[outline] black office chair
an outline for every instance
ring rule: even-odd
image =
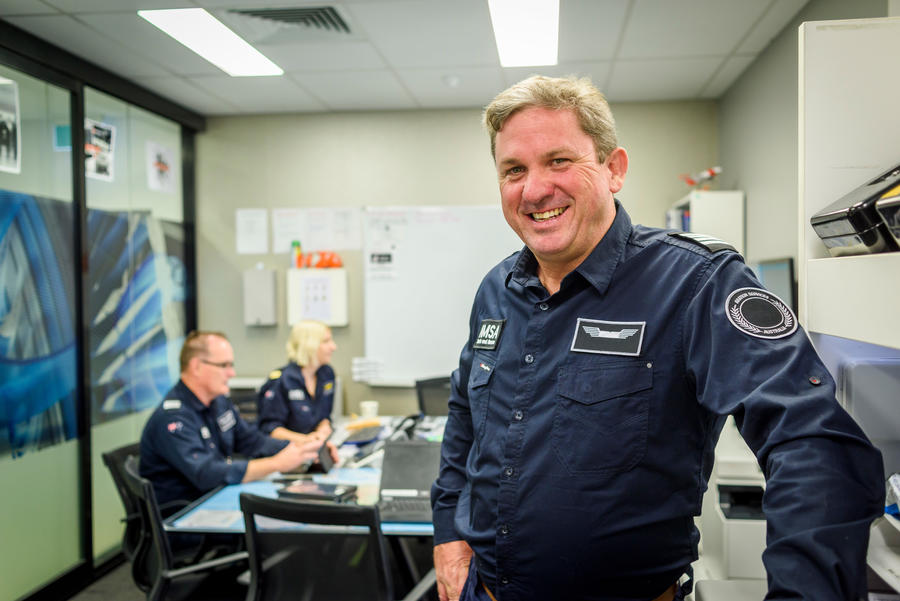
[[[246,601],[319,601],[339,599],[343,601],[394,601],[394,588],[385,539],[381,531],[377,507],[271,498],[241,493],[240,504],[244,516],[247,547],[250,555],[250,584]],[[421,599],[435,587],[435,574],[433,568],[402,600],[409,601]],[[294,524],[267,524],[261,528],[257,518],[290,522]],[[305,528],[295,524],[326,526],[326,530]]]
[[[107,452],[102,454],[102,459],[109,471],[124,508],[125,516],[122,520],[125,524],[122,542],[122,551],[129,563],[133,560],[143,539],[142,534],[142,524],[139,506],[129,492],[125,481],[124,464],[128,456],[138,456],[140,443],[132,443]],[[147,589],[139,583],[142,590]]]
[[[234,553],[204,561],[195,562],[193,553],[185,560],[173,553],[162,523],[162,519],[151,482],[140,476],[136,456],[127,456],[123,466],[124,482],[129,493],[136,502],[142,525],[142,540],[132,563],[132,573],[136,583],[146,582],[150,584],[147,594],[148,601],[163,601],[170,593],[177,598],[184,598],[200,585],[203,578],[220,569],[230,567],[246,560],[248,556],[246,551]]]
[[[415,382],[420,412],[422,415],[431,416],[446,416],[448,413],[448,401],[450,394],[450,376],[418,380]]]

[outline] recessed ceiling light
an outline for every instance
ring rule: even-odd
[[[489,0],[489,8],[501,65],[505,67],[544,66],[557,64],[558,58],[559,0]]]
[[[185,9],[139,10],[138,15],[222,70],[232,76],[266,76],[283,75],[283,70],[201,7]]]

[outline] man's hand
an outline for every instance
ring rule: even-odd
[[[439,544],[434,547],[434,562],[437,580],[438,593],[440,601],[457,601],[468,576],[469,567],[473,553],[466,541],[452,541],[447,543]]]
[[[310,439],[305,442],[299,443],[292,441],[272,458],[276,461],[277,471],[282,472],[288,472],[296,470],[299,466],[308,461],[316,459],[321,442],[315,439]]]

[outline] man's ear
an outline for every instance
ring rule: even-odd
[[[628,158],[626,150],[621,147],[616,147],[607,158],[606,162],[610,172],[610,191],[615,194],[621,190],[623,186],[628,166]]]

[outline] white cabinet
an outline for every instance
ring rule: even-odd
[[[673,205],[667,214],[667,227],[711,236],[731,244],[743,255],[745,248],[745,223],[744,192],[735,190],[723,191],[712,191],[694,190]]]
[[[800,30],[799,143],[799,318],[810,333],[832,335],[900,350],[900,322],[895,315],[900,292],[900,252],[846,257],[828,257],[824,246],[809,224],[811,215],[900,160],[900,147],[897,143],[900,121],[896,98],[900,97],[900,79],[886,75],[896,70],[896,59],[900,54],[900,19],[887,18],[804,23]],[[884,518],[874,525],[869,550],[869,565],[887,582],[900,592],[900,540],[894,524]]]

